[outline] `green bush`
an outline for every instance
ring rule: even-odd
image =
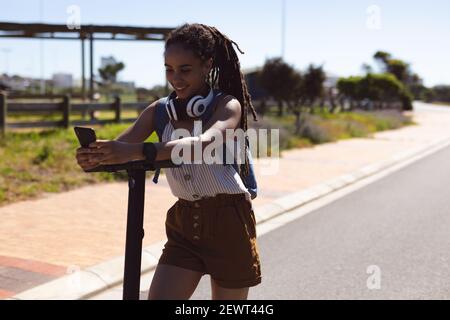
[[[332,141],[332,127],[325,124],[319,124],[313,121],[313,117],[307,117],[305,120],[300,133],[300,136],[309,140],[314,144],[318,144]]]
[[[272,120],[277,125],[286,129],[290,136],[287,137],[287,143],[282,144],[283,148],[289,149],[294,146],[298,145],[298,140],[303,139],[309,142],[303,145],[317,144],[335,141],[341,139],[370,136],[374,132],[398,128],[412,123],[409,117],[398,111],[394,110],[372,111],[363,111],[332,113],[316,107],[313,115],[307,114],[303,114],[303,124],[299,135],[295,136],[295,117],[291,115],[283,117],[282,119],[276,118]]]

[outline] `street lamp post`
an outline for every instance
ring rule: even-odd
[[[44,71],[44,48],[43,39],[40,39],[40,78],[41,76],[40,83],[40,92],[43,96],[44,95],[46,90],[45,85],[45,81],[44,76],[45,78]],[[43,0],[40,0],[39,3],[40,8],[39,12],[40,16],[40,22],[43,23],[43,17],[44,5]]]
[[[286,0],[282,0],[282,12],[281,27],[282,31],[281,40],[282,41],[281,48],[281,55],[284,60],[285,48],[285,18],[286,12],[285,14],[286,6]]]

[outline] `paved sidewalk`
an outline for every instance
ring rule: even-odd
[[[41,199],[17,203],[0,208],[0,216],[2,220],[0,227],[0,298],[8,297],[75,270],[85,268],[124,254],[125,229],[128,191],[127,183],[123,182],[89,186],[61,194],[49,194]],[[259,194],[254,203],[255,207],[261,206],[289,193],[295,192],[359,169],[365,166],[431,143],[450,136],[450,109],[435,107],[429,108],[419,102],[413,118],[419,125],[375,134],[373,138],[355,139],[320,145],[313,148],[288,151],[284,152],[278,163],[279,169],[276,175],[263,175],[262,164],[257,164],[256,168],[258,176]],[[144,225],[146,233],[143,243],[144,247],[165,240],[164,222],[166,211],[175,200],[171,193],[164,176],[160,176],[160,182],[156,185],[151,182],[149,172],[146,186],[145,219]]]

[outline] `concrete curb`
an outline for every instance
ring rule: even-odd
[[[301,191],[292,193],[260,207],[255,208],[255,215],[257,224],[267,221],[275,217],[318,199],[367,177],[373,175],[403,162],[407,162],[411,158],[427,153],[433,153],[450,145],[450,138],[445,138],[433,142],[425,146],[397,154],[389,159],[366,166],[350,174],[346,174]],[[58,300],[71,299],[76,300],[85,299],[118,285],[123,282],[124,255],[82,270],[74,270],[75,272],[18,294],[8,299],[15,300]],[[165,240],[142,249],[141,275],[155,270],[165,242]]]

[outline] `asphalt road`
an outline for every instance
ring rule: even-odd
[[[381,179],[258,238],[260,251],[263,279],[260,285],[250,289],[249,299],[450,299],[450,148],[445,148]],[[205,275],[191,299],[210,299],[210,278]]]

